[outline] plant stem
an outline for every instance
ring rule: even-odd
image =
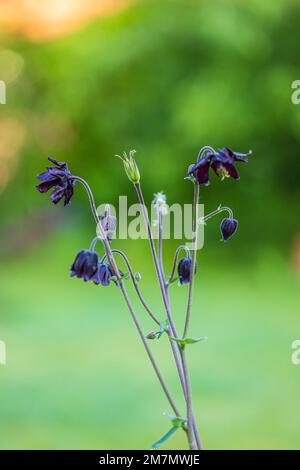
[[[172,335],[176,338],[178,338],[178,336],[173,320],[165,288],[166,286],[159,265],[155,249],[150,222],[144,200],[141,188],[140,183],[134,184],[136,190],[147,229],[150,246],[155,268],[157,275],[165,308],[169,322]],[[189,445],[190,449],[196,449],[193,432],[193,428],[191,390],[186,361],[184,351],[179,347],[182,364],[183,372],[185,380],[185,394],[187,410],[187,429]],[[176,356],[174,355],[175,361],[177,366]],[[180,368],[177,369],[180,376]],[[172,346],[173,354],[174,350]]]
[[[233,214],[232,210],[228,207],[223,206],[219,206],[217,209],[210,213],[209,213],[203,217],[198,220],[198,223],[203,222],[204,222],[209,219],[222,212],[223,211],[227,211],[230,218],[233,219]]]
[[[190,280],[189,284],[188,297],[186,316],[185,324],[183,334],[183,338],[185,338],[187,334],[190,321],[192,301],[193,296],[194,282],[194,278],[196,263],[197,248],[198,236],[198,203],[200,190],[199,189],[199,185],[196,181],[194,184],[194,193],[193,216],[193,221],[194,243],[194,248],[192,251],[192,262]]]
[[[116,253],[120,255],[123,259],[127,267],[133,284],[140,301],[149,315],[156,324],[160,325],[161,323],[160,321],[148,306],[143,297],[141,293],[137,283],[132,269],[128,259],[126,255],[120,250],[114,249],[113,248],[112,253]]]
[[[162,213],[160,209],[158,208],[158,254],[159,265],[160,269],[163,278],[164,280],[164,276],[163,257],[163,242],[162,244],[163,238],[163,230],[162,217]]]
[[[160,371],[153,355],[148,345],[147,341],[143,332],[141,326],[135,313],[124,285],[122,280],[120,283],[120,287],[125,300],[132,317],[145,348],[149,358],[158,378],[171,407],[176,415],[176,416],[180,417],[179,411],[164,380]]]
[[[124,298],[134,322],[152,365],[169,403],[176,416],[180,417],[180,413],[164,380],[154,357],[150,349],[146,339],[132,305],[122,280],[109,243],[101,225],[99,216],[98,215],[94,199],[91,189],[85,180],[77,176],[73,176],[72,179],[81,183],[87,191],[92,212],[98,229],[99,229],[104,247],[112,268],[118,279],[121,290]]]

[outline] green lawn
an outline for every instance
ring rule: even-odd
[[[7,366],[0,366],[0,445],[2,449],[77,449],[145,449],[169,428],[169,421],[162,413],[170,410],[152,371],[117,287],[102,288],[67,277],[67,269],[79,245],[78,238],[66,243],[63,238],[49,242],[23,258],[5,263],[0,276],[1,311],[0,316],[0,338],[7,344]],[[227,262],[209,264],[209,253],[200,258],[192,322],[192,334],[209,336],[208,341],[190,346],[188,356],[192,373],[193,398],[204,446],[211,449],[286,448],[300,448],[299,402],[300,366],[291,365],[291,342],[299,337],[299,281],[275,250],[251,260],[247,267]],[[152,342],[154,354],[161,357],[161,366],[183,412],[180,390],[165,337],[159,342]],[[165,318],[152,276],[142,271],[141,289],[159,316]],[[173,285],[172,289],[174,312],[177,321],[182,324],[186,288]],[[185,434],[179,432],[168,444],[168,448],[186,448]],[[139,306],[137,310],[148,332],[153,327]],[[144,266],[148,266],[149,257],[145,257]],[[144,257],[142,249],[136,260]]]

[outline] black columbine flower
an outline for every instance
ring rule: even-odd
[[[246,154],[237,153],[233,151],[227,147],[222,148],[224,149],[220,149],[216,152],[210,152],[201,157],[197,163],[189,167],[188,176],[194,176],[197,182],[200,184],[209,185],[209,168],[212,167],[216,174],[223,179],[226,177],[231,177],[237,180],[239,179],[239,174],[235,167],[235,162],[243,162],[247,163],[248,161],[247,157],[253,154],[251,150]]]
[[[112,269],[109,263],[103,262],[98,264],[98,268],[97,273],[93,279],[96,284],[100,284],[100,282],[102,286],[108,286],[110,283],[113,273]]]
[[[231,218],[224,218],[221,223],[220,226],[221,233],[222,235],[222,239],[223,241],[227,241],[236,231],[238,226],[238,220]]]
[[[83,278],[85,282],[91,280],[97,281],[98,269],[98,256],[96,252],[88,250],[81,250],[77,255],[74,262],[71,267],[71,277],[77,276],[79,278]]]
[[[51,199],[54,204],[57,204],[64,196],[64,205],[69,204],[70,200],[73,195],[75,181],[71,180],[70,178],[72,175],[68,168],[67,164],[63,162],[59,162],[49,156],[48,160],[57,166],[55,167],[47,166],[47,171],[37,175],[37,178],[42,182],[35,186],[42,193],[47,192],[49,189],[54,188],[54,190],[51,195]]]
[[[188,257],[181,259],[178,265],[178,269],[179,281],[180,284],[187,284],[190,282],[192,266],[192,258]],[[195,275],[197,271],[197,263],[195,266]]]

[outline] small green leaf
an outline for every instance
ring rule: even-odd
[[[205,336],[196,338],[177,338],[170,336],[171,337],[169,338],[178,343],[182,346],[184,346],[188,344],[193,344],[201,341],[206,340],[209,338]]]
[[[168,440],[178,431],[179,427],[177,426],[173,426],[171,429],[158,440],[152,444],[151,448],[153,449],[157,449],[160,447]]]
[[[184,428],[186,423],[186,419],[180,417],[169,413],[166,413],[166,415],[171,421],[173,425],[174,426],[180,428]]]

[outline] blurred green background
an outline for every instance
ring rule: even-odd
[[[207,213],[222,203],[230,206],[239,220],[238,233],[226,244],[219,243],[219,220],[213,219],[205,229],[205,248],[200,252],[191,330],[194,336],[208,335],[209,341],[189,347],[188,354],[192,376],[194,405],[206,449],[300,449],[299,406],[300,368],[291,363],[291,343],[300,336],[299,281],[300,272],[299,177],[300,106],[291,104],[291,83],[299,78],[300,8],[296,1],[182,1],[129,2],[107,15],[94,14],[83,24],[50,38],[13,31],[3,26],[0,38],[0,78],[7,82],[7,105],[0,105],[0,172],[1,208],[0,337],[7,345],[7,366],[0,366],[0,448],[5,449],[128,449],[147,448],[170,427],[163,413],[170,411],[146,357],[121,296],[113,285],[106,289],[69,278],[69,268],[78,250],[87,247],[95,232],[85,193],[79,187],[70,207],[52,206],[47,195],[41,195],[34,189],[35,175],[43,170],[48,155],[67,162],[72,171],[90,181],[97,203],[117,204],[119,195],[128,195],[129,202],[136,202],[135,193],[115,155],[135,147],[147,203],[155,191],[164,190],[170,202],[189,203],[192,199],[192,184],[182,178],[202,145],[228,146],[240,152],[255,151],[248,165],[239,165],[241,180],[220,182],[213,174],[211,186],[203,188],[201,196]],[[142,273],[141,289],[160,318],[164,317],[147,241],[114,241],[112,246],[126,250],[134,268]],[[184,413],[184,408],[166,337],[151,346]],[[172,304],[177,323],[183,326],[187,288],[172,286]],[[170,270],[176,241],[166,241],[165,263]],[[168,444],[168,448],[186,448],[185,436],[179,432]],[[154,328],[136,301],[134,304],[146,332]]]

